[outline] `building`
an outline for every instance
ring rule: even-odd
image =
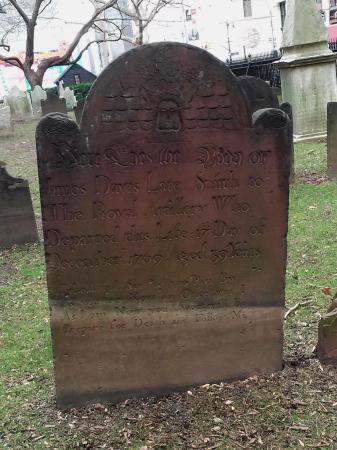
[[[62,81],[64,86],[65,87],[70,86],[75,84],[88,83],[93,83],[97,77],[91,72],[84,68],[79,64],[75,63],[67,67],[59,77],[55,81],[55,85]]]
[[[164,8],[162,13],[149,27],[148,36],[150,42],[168,40],[182,41],[206,49],[222,60],[232,60],[265,53],[270,53],[281,48],[282,42],[282,30],[286,13],[286,0],[192,0],[189,7],[185,7],[182,15],[179,10],[172,21],[172,11]],[[318,9],[322,13],[331,38],[337,39],[337,0],[316,0]],[[161,20],[164,24],[167,19],[167,26],[160,29],[156,22]],[[169,33],[170,38],[166,39]]]

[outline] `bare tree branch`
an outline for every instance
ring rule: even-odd
[[[45,10],[51,5],[53,0],[49,0],[43,7],[44,8],[40,9],[38,14],[39,16],[44,13]]]
[[[22,70],[23,70],[23,65],[19,58],[12,56],[8,56],[8,57],[1,54],[0,55],[0,60],[1,60],[19,68]]]
[[[16,0],[9,0],[10,3],[16,10],[22,18],[26,24],[28,24],[30,19],[29,18],[22,8],[19,6]]]

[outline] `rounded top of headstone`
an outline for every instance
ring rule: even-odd
[[[206,51],[190,45],[175,43],[158,43],[141,46],[125,53],[108,66],[97,79],[89,94],[82,120],[82,130],[86,133],[98,133],[108,127],[111,132],[133,133],[138,129],[148,132],[180,132],[197,127],[209,128],[238,129],[251,126],[251,116],[245,96],[241,89],[239,81],[225,64]]]

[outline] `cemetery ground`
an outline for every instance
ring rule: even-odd
[[[324,144],[296,144],[296,167],[297,179],[290,192],[287,283],[286,290],[286,311],[291,310],[285,323],[285,367],[283,372],[228,384],[209,384],[165,397],[131,400],[115,405],[105,406],[98,403],[92,407],[62,411],[56,410],[53,388],[49,318],[42,243],[0,252],[0,449],[148,449],[279,449],[292,448],[337,449],[337,370],[320,364],[315,357],[318,322],[337,290],[336,240],[337,220],[337,184],[327,180],[325,173],[326,160]],[[36,123],[16,125],[14,136],[0,139],[0,159],[8,162],[8,172],[13,176],[21,176],[29,179],[36,214],[40,218],[40,212],[36,165],[34,132]]]

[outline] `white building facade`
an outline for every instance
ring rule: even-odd
[[[192,0],[189,7],[177,10],[172,20],[172,8],[164,9],[160,16],[149,26],[148,35],[149,42],[167,40],[182,41],[206,49],[222,60],[229,60],[271,52],[275,50],[279,50],[282,44],[282,29],[286,12],[286,0]],[[318,10],[320,10],[332,37],[335,26],[337,35],[337,0],[316,0]]]

